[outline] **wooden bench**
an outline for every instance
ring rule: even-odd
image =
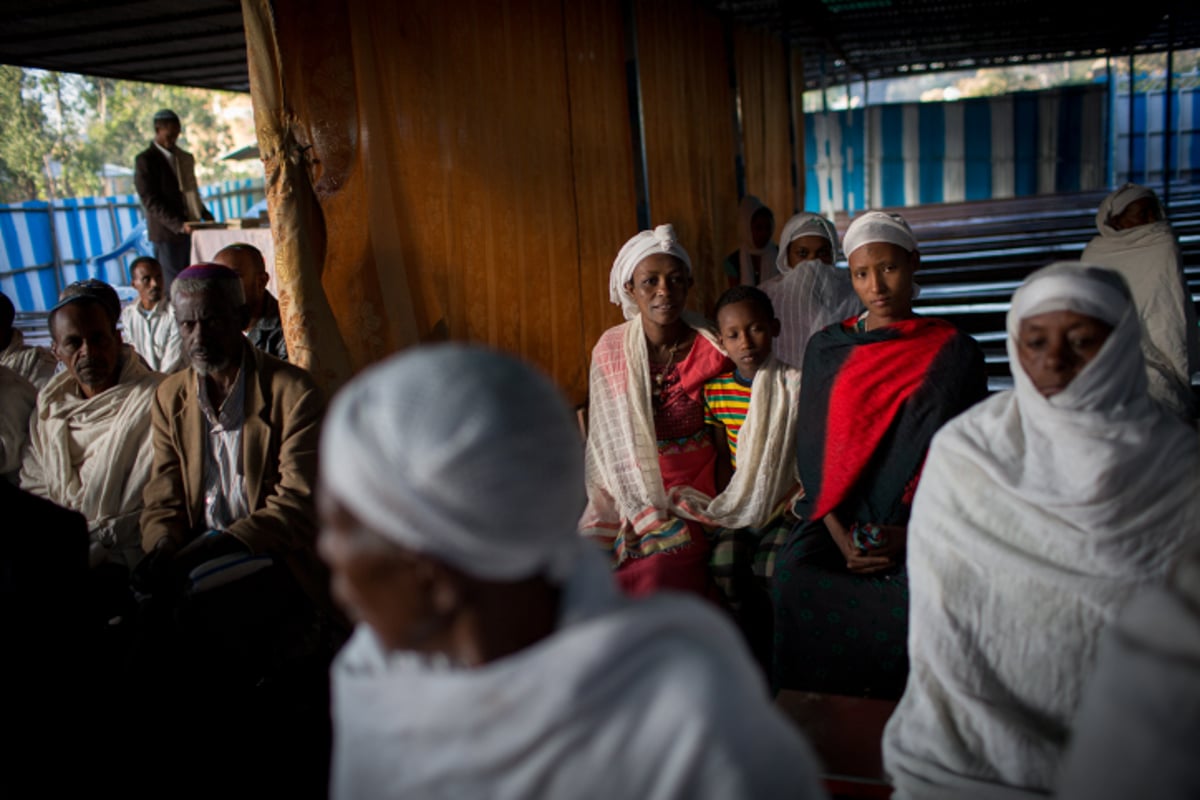
[[[821,763],[821,776],[832,798],[890,798],[892,790],[883,770],[881,745],[884,727],[896,705],[896,701],[784,690],[777,695],[775,703],[800,729],[813,747]]]

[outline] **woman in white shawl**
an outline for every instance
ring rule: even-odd
[[[1125,282],[1114,271],[1060,262],[1032,274],[1014,295],[1006,328],[1015,389],[995,395],[947,424],[933,439],[909,524],[908,559],[911,593],[909,647],[911,669],[904,695],[885,731],[883,758],[900,798],[1021,798],[1050,793],[1100,635],[1131,594],[1161,579],[1190,538],[1200,514],[1200,446],[1194,433],[1149,398],[1136,311]]]
[[[1191,375],[1200,369],[1200,338],[1194,304],[1184,276],[1178,241],[1157,197],[1150,188],[1134,184],[1125,184],[1102,201],[1095,218],[1099,234],[1086,246],[1080,262],[1107,267],[1120,273],[1129,284],[1143,330],[1142,346],[1148,374],[1150,395],[1186,421],[1192,421],[1196,411],[1196,398],[1191,386]]]
[[[330,795],[336,800],[416,797],[561,798],[822,798],[811,751],[774,704],[732,626],[716,610],[693,598],[665,594],[634,601],[619,593],[601,555],[573,530],[585,497],[581,446],[573,417],[557,389],[536,370],[510,356],[458,344],[408,350],[364,372],[334,398],[321,442],[320,552],[332,569],[334,595],[360,624],[333,667],[334,746]]]
[[[779,247],[771,241],[775,227],[774,214],[755,195],[745,195],[739,206],[738,229],[739,247],[726,258],[723,264],[729,287],[740,285],[758,286],[776,274],[776,266]]]
[[[589,381],[587,461],[588,506],[580,525],[582,534],[599,542],[610,551],[618,582],[628,593],[641,594],[667,587],[717,597],[707,571],[708,544],[702,526],[683,518],[666,494],[675,487],[689,487],[708,499],[716,495],[716,450],[712,428],[704,423],[703,383],[731,367],[706,321],[683,313],[692,279],[691,261],[668,224],[632,237],[619,251],[610,275],[610,300],[621,307],[628,322],[605,331],[593,350]]]
[[[835,267],[839,252],[837,231],[832,222],[820,215],[802,211],[790,218],[782,230],[776,264],[778,274],[759,287],[770,297],[781,324],[780,334],[775,343],[775,354],[782,361],[797,368],[802,368],[805,349],[810,336],[828,325],[856,315],[863,309],[850,280],[849,271]]]

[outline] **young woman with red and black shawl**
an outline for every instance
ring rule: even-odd
[[[918,317],[912,310],[913,274],[919,264],[918,246],[906,222],[898,216],[869,211],[852,223],[844,238],[854,288],[867,311],[858,317],[826,327],[811,338],[804,359],[797,444],[798,469],[805,489],[804,522],[796,528],[779,554],[773,583],[774,631],[773,675],[776,688],[899,698],[906,678],[907,579],[904,567],[906,526],[923,461],[932,437],[944,423],[987,395],[983,353],[971,337],[944,320]]]

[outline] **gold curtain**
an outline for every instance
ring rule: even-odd
[[[272,235],[276,253],[275,265],[281,315],[291,361],[309,369],[327,392],[332,392],[349,376],[351,367],[345,344],[337,334],[332,311],[322,286],[325,246],[325,227],[310,176],[310,155],[289,103],[291,99],[285,79],[284,62],[276,43],[270,0],[242,0],[258,144],[264,163],[267,200],[272,212]]]

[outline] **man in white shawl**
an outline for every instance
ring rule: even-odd
[[[142,556],[139,518],[143,504],[142,491],[150,475],[152,460],[150,406],[157,386],[164,376],[149,369],[129,346],[123,344],[116,326],[121,306],[113,288],[98,280],[88,280],[69,285],[48,317],[54,354],[66,366],[39,393],[20,475],[21,487],[66,508],[79,511],[87,518],[91,540],[91,562],[94,567],[108,561],[131,569]]]
[[[1136,309],[1124,281],[1113,271],[1063,262],[1033,273],[1014,295],[1006,328],[1015,389],[992,396],[947,424],[933,439],[909,525],[908,555],[911,595],[909,646],[911,670],[903,697],[885,730],[884,759],[899,798],[1021,798],[1051,794],[1100,635],[1131,596],[1161,579],[1190,540],[1200,517],[1200,443],[1193,432],[1149,398]]]
[[[14,485],[19,482],[19,471],[28,436],[30,417],[36,403],[37,390],[30,382],[12,369],[0,366],[0,480],[6,480]]]
[[[51,352],[42,347],[25,344],[24,334],[13,326],[15,315],[15,309],[10,299],[4,294],[0,292],[0,366],[12,369],[39,389],[55,374],[58,362]]]
[[[863,309],[852,285],[848,270],[835,267],[839,251],[837,230],[828,219],[817,214],[802,212],[790,218],[782,230],[776,264],[778,274],[759,287],[770,297],[781,325],[780,333],[775,342],[775,354],[782,361],[797,368],[802,368],[805,349],[810,336],[828,325],[856,315]]]
[[[739,206],[738,225],[739,247],[726,258],[723,265],[729,287],[740,285],[757,286],[775,275],[779,247],[771,241],[775,226],[774,214],[755,195],[745,195]]]
[[[322,434],[319,550],[332,569],[334,594],[359,624],[333,667],[334,746],[330,795],[336,800],[401,797],[578,798],[822,798],[811,750],[775,708],[736,632],[720,614],[698,599],[665,593],[637,601],[620,595],[602,556],[573,530],[585,500],[583,458],[575,421],[557,389],[535,369],[509,356],[463,345],[438,345],[402,353],[362,373],[334,399]]]
[[[1190,422],[1196,412],[1196,401],[1190,378],[1200,367],[1200,340],[1194,303],[1184,275],[1178,241],[1157,197],[1150,188],[1134,184],[1126,184],[1102,200],[1096,216],[1098,233],[1086,247],[1080,262],[1107,267],[1120,273],[1129,284],[1143,331],[1142,345],[1148,373],[1150,394],[1183,419]]]

